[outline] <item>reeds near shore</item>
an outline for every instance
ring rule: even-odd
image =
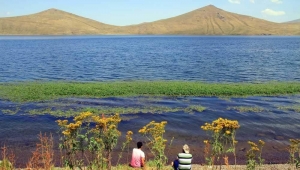
[[[129,81],[107,82],[54,82],[30,82],[8,83],[0,83],[0,98],[18,102],[41,101],[69,97],[96,97],[96,98],[121,96],[125,97],[134,96],[213,96],[271,96],[291,94],[300,94],[300,82],[276,82],[254,83],[210,83],[186,81]]]

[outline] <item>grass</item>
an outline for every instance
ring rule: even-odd
[[[271,96],[293,94],[300,94],[300,82],[283,82],[251,83],[211,83],[179,81],[120,81],[118,82],[30,82],[8,83],[0,83],[0,98],[16,102],[30,102],[41,101],[71,97],[83,97],[92,98],[114,97],[147,96],[172,96],[176,97],[181,96],[224,96],[228,97],[239,96]]]

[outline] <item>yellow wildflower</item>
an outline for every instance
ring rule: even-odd
[[[266,144],[265,143],[264,141],[260,140],[259,139],[259,144],[262,145]]]
[[[90,112],[82,112],[82,113],[74,118],[74,121],[82,121],[87,118],[91,116],[93,114]]]
[[[68,130],[66,130],[61,133],[66,136],[70,136],[70,131]]]

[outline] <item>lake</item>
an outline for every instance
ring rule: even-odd
[[[277,36],[0,36],[0,52],[1,56],[0,65],[0,82],[6,82],[36,80],[99,81],[124,80],[181,80],[215,82],[256,82],[276,80],[281,81],[300,81],[300,36],[283,37]]]
[[[250,36],[0,36],[0,82],[37,81],[35,80],[51,81],[55,80],[66,81],[164,80],[177,80],[215,82],[252,82],[281,81],[300,81],[300,37]],[[248,140],[257,141],[261,139],[267,142],[263,155],[267,163],[287,163],[289,154],[286,149],[289,138],[300,138],[298,131],[300,118],[298,108],[300,101],[300,95],[294,96],[253,97],[241,98],[194,97],[172,97],[150,98],[137,97],[125,98],[115,97],[99,99],[66,98],[53,101],[47,101],[23,103],[16,103],[0,99],[0,145],[9,145],[18,154],[17,163],[20,167],[24,167],[35,146],[38,132],[53,133],[57,146],[58,136],[58,127],[54,121],[60,118],[49,115],[30,115],[31,109],[37,112],[74,109],[108,107],[138,107],[147,106],[152,107],[183,108],[182,110],[159,113],[126,113],[119,127],[123,135],[128,130],[134,130],[134,140],[142,139],[137,130],[152,120],[159,121],[168,120],[165,137],[169,140],[175,137],[171,148],[167,154],[171,162],[182,145],[187,143],[191,146],[194,159],[194,163],[204,163],[203,148],[203,140],[209,137],[200,127],[206,122],[210,122],[220,117],[239,120],[241,127],[237,133],[238,143],[237,147],[238,163],[243,164],[245,160],[246,149]],[[191,113],[184,112],[184,108],[197,105],[207,108],[202,112],[195,111]],[[244,112],[238,111],[238,107],[260,108],[259,112],[248,111]],[[54,150],[59,157],[59,149]],[[135,147],[133,142],[130,147]],[[55,159],[59,163],[59,158]]]

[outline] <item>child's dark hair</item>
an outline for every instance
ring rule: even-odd
[[[137,142],[137,148],[141,148],[143,145],[143,143],[141,142]]]

